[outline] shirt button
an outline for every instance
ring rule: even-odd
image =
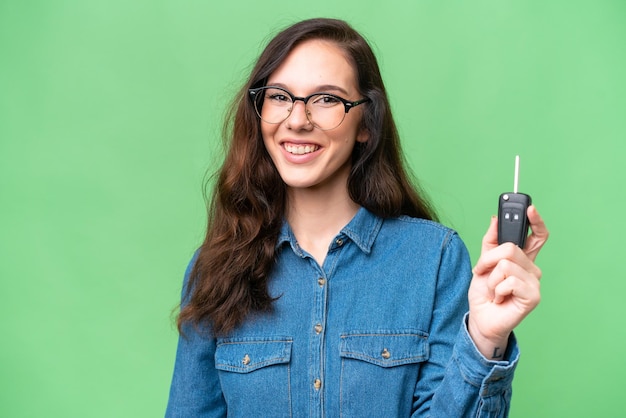
[[[337,238],[335,242],[337,244],[335,245],[342,246],[344,242],[343,239],[339,238]]]
[[[319,278],[318,281],[319,286],[322,287],[324,286],[326,280],[323,278]]]
[[[381,354],[381,356],[385,359],[389,359],[391,356],[390,352],[385,348],[384,348]]]
[[[248,365],[250,362],[250,358],[248,354],[246,354],[242,360],[243,365]]]
[[[315,379],[314,383],[314,387],[317,391],[318,390],[321,388],[322,383],[320,379]]]
[[[316,334],[320,334],[321,333],[323,329],[322,325],[318,323],[319,324],[316,324],[314,328],[316,333]]]

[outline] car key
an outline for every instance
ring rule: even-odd
[[[515,158],[514,191],[511,193],[504,193],[499,196],[498,217],[498,245],[507,242],[513,242],[523,249],[528,235],[529,222],[527,216],[527,209],[531,204],[532,201],[529,195],[522,193],[518,193],[519,167],[519,155]]]

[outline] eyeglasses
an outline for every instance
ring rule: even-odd
[[[296,101],[303,101],[305,108],[305,112],[308,120],[312,125],[321,130],[332,130],[341,124],[349,110],[363,103],[370,101],[369,97],[352,102],[334,94],[321,92],[304,97],[297,97],[284,88],[273,86],[265,86],[259,88],[249,89],[249,93],[254,103],[255,109],[260,119],[267,123],[274,124],[282,123],[290,116]]]

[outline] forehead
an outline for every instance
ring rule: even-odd
[[[350,94],[357,90],[356,72],[352,63],[347,57],[345,52],[333,42],[321,40],[309,40],[298,45],[292,50],[281,64],[269,77],[268,84],[283,86],[291,90],[295,95],[311,93],[321,86],[336,86]]]

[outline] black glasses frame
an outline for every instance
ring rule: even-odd
[[[263,87],[249,89],[249,93],[252,99],[256,100],[257,94],[261,91],[265,89],[272,88],[277,89],[283,91],[291,98],[292,102],[301,101],[306,105],[311,98],[315,96],[322,95],[330,96],[339,100],[344,104],[346,114],[349,110],[363,103],[370,101],[370,98],[365,98],[355,101],[350,101],[340,96],[331,93],[321,92],[317,92],[307,96],[303,97],[296,96],[289,91],[281,87],[275,86],[261,86]]]
[[[277,86],[273,86],[265,86],[249,89],[248,92],[255,106],[256,113],[261,119],[260,110],[256,106],[258,94],[264,90],[271,88],[280,90],[287,94],[291,99],[293,104],[297,101],[302,101],[306,105],[312,97],[321,95],[330,96],[342,102],[344,106],[345,111],[344,115],[348,113],[349,110],[359,105],[370,101],[370,98],[365,98],[355,101],[350,101],[342,97],[335,94],[324,92],[317,92],[304,97],[296,96],[284,88]],[[283,121],[275,123],[281,123],[291,115],[291,109]],[[336,126],[327,130],[333,129],[337,127],[342,123],[344,118],[343,117],[340,123]],[[318,126],[313,121],[309,120],[314,126]],[[309,118],[308,111],[307,113],[307,118]]]

